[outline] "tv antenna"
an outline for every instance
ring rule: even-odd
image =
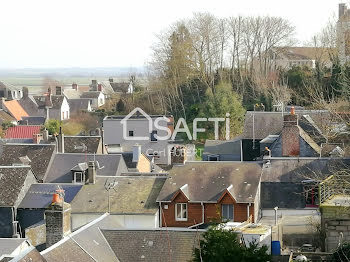
[[[104,184],[105,189],[108,193],[108,213],[110,213],[110,190],[112,190],[112,189],[116,192],[117,192],[115,188],[118,184],[119,183],[115,180],[111,181],[106,180],[105,185]]]

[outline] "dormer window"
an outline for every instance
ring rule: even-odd
[[[85,176],[83,172],[74,172],[73,177],[73,183],[84,183],[85,181]]]

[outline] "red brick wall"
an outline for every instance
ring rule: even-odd
[[[180,192],[175,199],[170,203],[162,203],[162,208],[163,212],[162,219],[162,226],[173,227],[188,227],[197,224],[202,223],[202,207],[200,203],[188,203],[186,197]],[[229,194],[225,194],[225,196],[217,203],[204,203],[204,215],[205,223],[214,222],[214,221],[219,222],[221,221],[221,204],[234,204],[234,222],[243,222],[247,220],[247,204],[236,203]],[[188,215],[188,221],[176,221],[175,216],[175,203],[187,203]],[[254,204],[250,208],[250,214],[254,217]],[[168,209],[164,209],[164,205],[168,205]]]

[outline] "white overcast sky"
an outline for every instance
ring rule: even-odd
[[[265,15],[280,16],[290,20],[296,27],[296,37],[302,43],[310,39],[312,35],[320,30],[332,15],[337,14],[338,5],[342,0],[205,0],[96,0],[92,1],[86,0],[0,0],[0,68],[61,67],[112,67],[116,66],[131,67],[143,66],[150,54],[150,47],[156,40],[155,35],[172,23],[181,18],[191,17],[193,12],[203,12],[208,11],[220,17],[239,15]]]

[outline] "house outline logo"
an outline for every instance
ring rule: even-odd
[[[121,123],[123,127],[123,139],[128,140],[147,140],[151,139],[147,136],[139,136],[141,137],[135,136],[129,136],[128,133],[127,127],[127,123],[132,116],[136,113],[138,112],[144,116],[148,121],[148,129],[149,133],[152,133],[153,127],[153,123],[152,119],[145,111],[138,107],[136,107],[127,115],[121,120]]]

